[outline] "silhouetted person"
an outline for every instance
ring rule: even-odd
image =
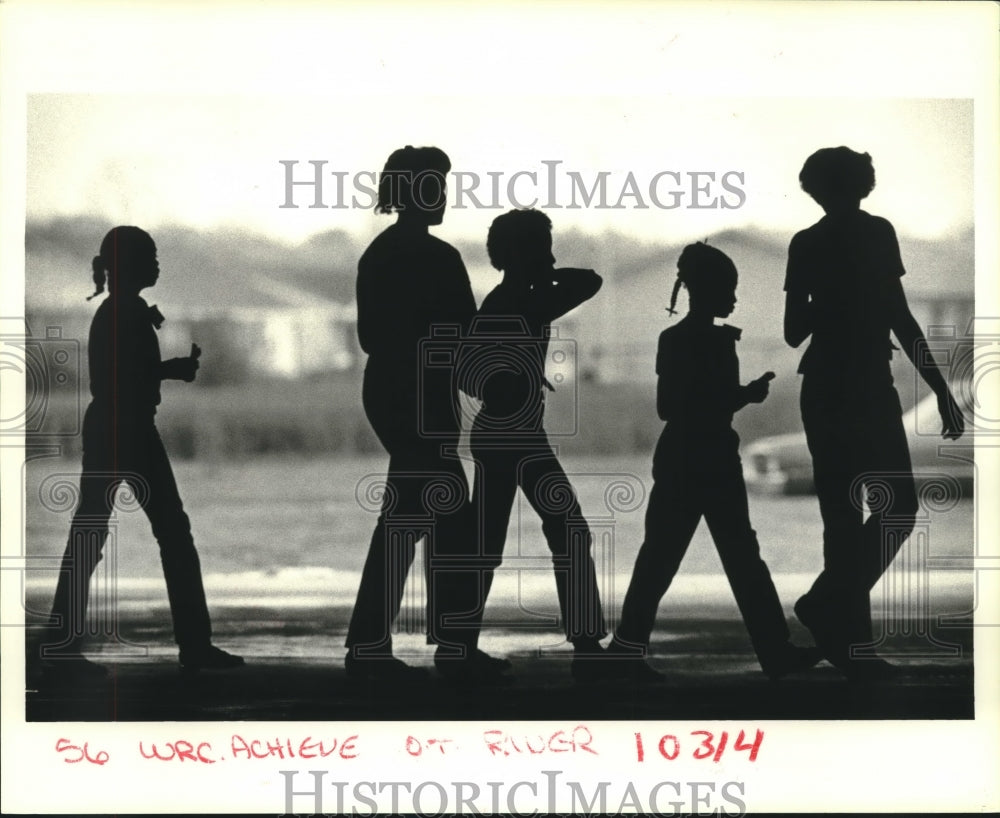
[[[910,311],[899,279],[905,274],[893,225],[860,209],[860,202],[875,186],[871,156],[840,147],[819,150],[806,160],[799,177],[802,188],[822,207],[826,215],[816,224],[796,234],[790,243],[786,282],[784,337],[793,348],[812,337],[798,370],[802,374],[801,407],[824,527],[824,569],[808,593],[795,604],[796,615],[812,632],[827,658],[849,676],[880,676],[895,669],[869,652],[852,656],[851,647],[872,643],[870,592],[912,530],[918,506],[901,407],[890,371],[892,331],[906,354],[936,394],[946,439],[961,436],[965,422],[939,369],[928,352],[925,337]],[[860,489],[870,474],[879,497],[865,522]]]
[[[104,291],[106,276],[109,293],[96,312],[90,329],[88,355],[92,400],[85,414],[83,429],[83,459],[79,503],[73,519],[52,609],[52,625],[42,650],[52,669],[103,674],[105,669],[86,660],[79,652],[84,637],[91,576],[102,556],[117,487],[124,481],[149,518],[159,548],[181,666],[186,671],[227,668],[243,665],[243,659],[213,646],[199,559],[167,455],[154,422],[162,379],[195,380],[200,349],[193,343],[190,357],[161,360],[156,331],[164,319],[155,306],[150,307],[138,293],[156,283],[159,273],[156,247],[150,235],[136,227],[118,226],[106,235],[92,265],[97,290],[91,298]]]
[[[750,520],[737,436],[731,425],[734,413],[750,403],[764,402],[774,373],[768,372],[746,385],[740,384],[736,344],[742,330],[714,323],[714,318],[730,315],[736,303],[737,271],[732,261],[720,250],[698,242],[685,248],[678,261],[678,273],[669,308],[672,315],[680,286],[688,288],[690,311],[678,324],[660,333],[656,363],[658,416],[666,422],[653,457],[653,485],[647,505],[644,542],[640,548],[609,654],[619,658],[634,681],[655,682],[663,676],[644,662],[659,602],[670,586],[702,516],[707,523],[763,671],[773,678],[812,666],[820,659],[817,651],[792,646],[784,614]]]
[[[363,406],[376,434],[390,455],[385,498],[369,549],[347,637],[346,668],[350,677],[369,680],[404,680],[423,676],[424,670],[411,667],[392,655],[391,628],[400,608],[405,581],[415,553],[416,543],[424,538],[428,596],[428,641],[454,647],[458,640],[442,623],[440,611],[463,611],[471,604],[453,599],[463,585],[436,568],[441,557],[465,554],[475,549],[467,482],[456,452],[460,431],[457,393],[451,369],[424,366],[421,346],[441,327],[457,328],[454,343],[466,332],[477,309],[466,270],[458,251],[428,232],[428,227],[442,223],[446,202],[445,175],[451,167],[447,156],[438,148],[408,146],[391,154],[380,177],[377,211],[397,214],[397,221],[374,239],[359,261],[357,283],[358,331],[361,347],[368,355],[363,384]],[[496,669],[499,665],[484,655],[459,651],[461,658],[449,665],[459,674],[474,665]]]
[[[603,281],[593,270],[554,268],[550,219],[537,210],[515,210],[495,218],[488,233],[487,250],[492,265],[503,272],[503,281],[487,295],[480,307],[463,367],[472,383],[467,390],[484,401],[471,430],[471,448],[476,464],[473,504],[480,516],[482,571],[481,603],[477,612],[477,630],[496,567],[500,566],[511,512],[518,487],[541,519],[543,532],[552,557],[560,610],[567,639],[575,646],[572,674],[581,681],[595,677],[601,669],[601,663],[587,660],[603,654],[598,641],[606,635],[591,549],[591,535],[573,489],[548,440],[544,426],[545,391],[551,387],[543,374],[552,322],[597,294]]]

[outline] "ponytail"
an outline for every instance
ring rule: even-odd
[[[677,278],[674,284],[671,295],[670,305],[667,309],[667,312],[672,316],[677,314],[675,307],[677,298],[681,287],[684,282],[681,273],[678,272]]]
[[[92,264],[92,276],[97,290],[91,295],[87,297],[88,301],[104,292],[106,281],[106,276],[104,263],[100,255],[93,257]]]

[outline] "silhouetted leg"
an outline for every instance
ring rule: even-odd
[[[654,481],[648,501],[645,518],[645,539],[639,550],[628,589],[626,593],[616,634],[616,642],[647,647],[659,604],[675,576],[701,518],[701,510],[689,492],[682,477],[660,468],[654,462]]]
[[[877,413],[869,427],[875,433],[870,435],[865,448],[867,464],[865,470],[874,475],[873,484],[868,487],[868,505],[871,513],[864,525],[864,560],[862,567],[864,582],[869,590],[877,583],[913,530],[918,504],[907,438],[902,421],[898,397],[893,390],[875,409]]]
[[[466,476],[455,451],[457,439],[437,443],[427,459],[433,475],[427,482],[422,495],[423,509],[430,514],[432,520],[426,543],[425,560],[428,594],[428,642],[444,646],[451,645],[466,648],[475,637],[475,631],[470,628],[465,618],[476,609],[478,597],[478,540]]]
[[[813,459],[814,479],[824,527],[823,534],[824,568],[798,607],[809,612],[809,617],[837,639],[847,641],[867,641],[866,632],[870,632],[870,618],[868,614],[868,588],[864,575],[864,542],[863,515],[858,494],[858,478],[864,469],[863,451],[867,436],[862,434],[863,426],[843,403],[837,403],[832,396],[813,392],[803,383],[802,412],[809,449]]]
[[[541,519],[543,532],[552,555],[558,598],[567,638],[571,642],[592,644],[606,635],[594,562],[591,553],[592,538],[573,488],[550,446],[544,442],[531,450],[526,449],[518,465],[517,479],[528,501]]]
[[[767,566],[761,557],[757,536],[750,523],[746,491],[739,458],[735,455],[725,467],[711,473],[710,478],[705,480],[705,518],[756,652],[763,665],[783,655],[790,637],[783,610]]]
[[[211,642],[211,625],[202,578],[199,556],[195,547],[188,516],[184,510],[168,458],[156,428],[149,430],[144,467],[141,472],[146,481],[146,486],[139,485],[134,477],[128,480],[142,501],[142,491],[148,492],[143,507],[150,521],[154,536],[158,542],[173,622],[175,639],[181,650],[196,651],[207,649]]]
[[[43,656],[64,652],[73,653],[78,652],[87,633],[87,613],[91,577],[100,560],[108,534],[108,525],[119,480],[94,462],[89,463],[85,453],[83,472],[80,479],[80,500],[72,521],[66,549],[62,561],[52,608],[52,623],[42,644]],[[88,466],[98,473],[88,473]]]
[[[478,541],[478,591],[476,611],[467,621],[473,629],[473,646],[477,645],[486,603],[489,595],[496,570],[501,564],[511,514],[517,489],[517,467],[520,457],[517,451],[504,446],[481,445],[477,440],[474,430],[471,449],[476,462],[472,503],[477,523]]]
[[[425,530],[415,525],[414,510],[419,508],[422,483],[407,471],[413,460],[405,455],[393,455],[390,460],[382,509],[371,539],[345,644],[359,655],[392,654],[391,627],[400,609],[406,578],[414,557],[416,541],[424,536]]]

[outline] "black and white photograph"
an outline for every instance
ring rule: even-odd
[[[1000,339],[996,7],[969,3],[813,4],[432,5],[77,4],[16,3],[2,7],[2,360],[3,804],[5,813],[209,812],[375,814],[979,811],[996,810],[997,714],[997,453]]]

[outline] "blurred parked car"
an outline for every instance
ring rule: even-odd
[[[969,403],[966,390],[958,390],[955,397],[963,407],[966,419],[966,433],[957,441],[945,441],[940,434],[941,424],[935,396],[930,394],[903,415],[903,423],[907,433],[912,463],[918,484],[938,475],[946,475],[958,481],[963,497],[973,498],[974,464],[968,459],[948,455],[948,449],[971,446],[974,413]],[[815,493],[812,464],[804,432],[763,437],[742,448],[742,456],[745,481],[749,490],[759,493],[792,495]]]

